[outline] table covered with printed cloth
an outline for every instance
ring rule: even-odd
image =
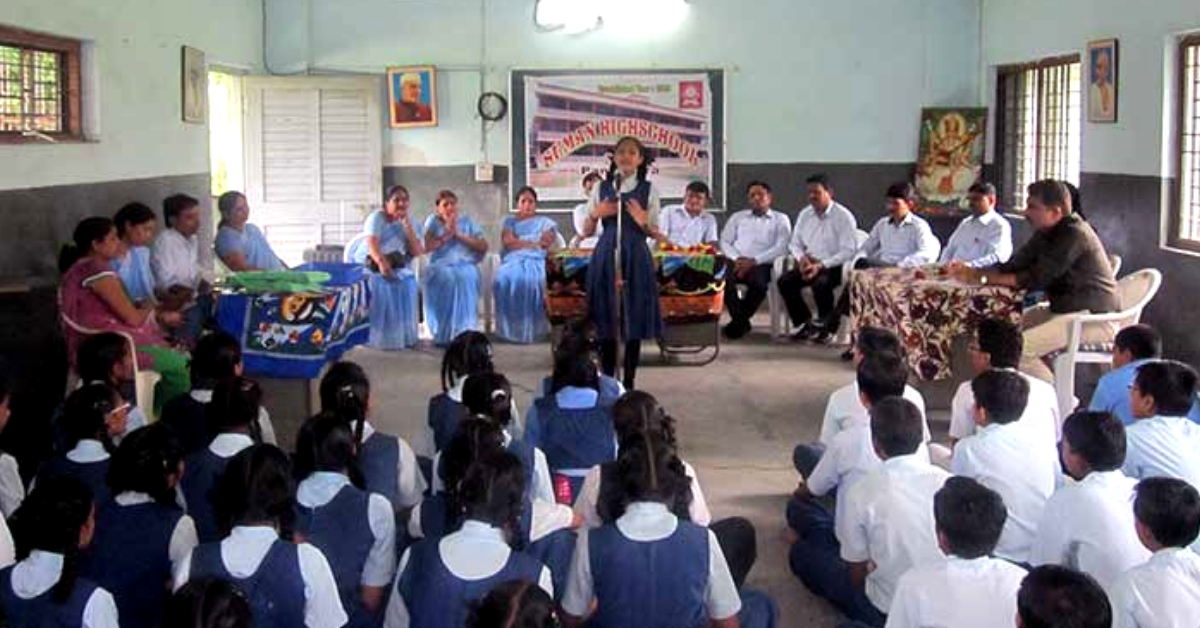
[[[258,377],[282,379],[317,379],[326,363],[336,360],[353,346],[366,343],[369,333],[369,311],[370,293],[366,274],[361,265],[334,263],[310,263],[297,268],[293,272],[259,273],[238,273],[225,281],[217,302],[217,320],[219,327],[239,340],[243,349],[243,360],[246,373]]]
[[[685,323],[711,320],[722,313],[726,267],[724,256],[708,252],[666,251],[655,249],[653,254],[659,287],[660,308],[665,323]],[[553,325],[587,316],[586,275],[592,253],[591,249],[563,249],[548,256],[546,267],[547,279],[546,302],[548,316]]]
[[[959,335],[972,334],[983,319],[996,318],[1021,324],[1024,291],[1018,289],[993,285],[971,285],[943,276],[936,267],[919,268],[883,268],[856,270],[851,275],[849,283],[852,322],[855,330],[868,326],[892,330],[898,334],[906,350],[909,366],[922,380],[930,381],[950,378],[953,340]]]

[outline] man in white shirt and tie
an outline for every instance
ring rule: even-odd
[[[170,310],[185,310],[187,321],[183,331],[193,338],[199,334],[201,324],[207,316],[211,306],[210,287],[203,278],[199,262],[199,251],[197,235],[200,225],[200,205],[198,200],[185,194],[175,194],[163,200],[164,218],[167,228],[161,231],[151,247],[151,268],[155,281],[155,291],[164,308]]]
[[[691,181],[686,188],[683,203],[663,207],[660,212],[657,229],[654,235],[657,242],[669,244],[682,248],[700,245],[720,246],[716,219],[706,209],[711,198],[708,185],[701,181]]]
[[[767,295],[774,261],[786,254],[791,232],[791,223],[787,215],[770,208],[773,200],[770,186],[763,181],[752,181],[746,188],[750,208],[736,213],[728,220],[721,235],[721,247],[724,255],[734,262],[733,277],[727,277],[725,301],[732,321],[724,327],[724,335],[731,339],[741,338],[751,330],[751,318]],[[739,297],[737,289],[738,284],[746,286],[745,297]]]
[[[796,267],[783,275],[777,283],[793,324],[801,329],[792,337],[796,340],[812,340],[825,345],[832,337],[831,329],[838,322],[829,320],[835,306],[834,291],[843,281],[843,265],[853,257],[857,249],[857,223],[853,213],[833,199],[833,189],[826,174],[814,174],[806,179],[809,205],[799,213],[788,249],[796,261]],[[817,308],[817,319],[813,322],[812,313],[803,298],[802,291],[805,286],[811,287]]]
[[[981,182],[971,186],[968,197],[972,214],[961,221],[949,239],[940,256],[940,263],[959,262],[971,268],[982,268],[1006,262],[1011,257],[1012,251],[1011,227],[995,208],[996,202],[996,189],[991,183]]]

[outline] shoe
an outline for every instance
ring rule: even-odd
[[[820,328],[810,322],[807,322],[802,325],[798,331],[791,335],[791,339],[796,342],[812,340],[814,338],[821,332]]]
[[[724,327],[722,331],[724,336],[728,339],[735,340],[742,338],[746,333],[748,331],[745,326],[737,321],[732,321]]]
[[[821,329],[815,334],[811,340],[816,344],[821,345],[827,345],[831,343],[833,339],[833,334],[827,330]]]
[[[853,361],[853,351],[850,349],[845,350],[840,356],[841,360],[846,361]]]

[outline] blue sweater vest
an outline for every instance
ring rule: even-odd
[[[380,619],[371,616],[361,604],[360,587],[363,569],[375,540],[369,521],[369,494],[353,486],[344,486],[330,502],[317,508],[308,508],[297,504],[296,531],[304,536],[307,542],[317,547],[327,558],[334,576],[342,603],[350,619],[348,626],[352,628],[363,628],[378,625]]]
[[[700,628],[709,624],[706,602],[706,593],[709,577],[709,532],[706,528],[684,521],[679,521],[675,532],[667,538],[650,542],[633,541],[624,536],[613,523],[589,532],[589,557],[597,608],[589,624],[597,628]]]
[[[495,586],[511,580],[521,580],[538,583],[543,565],[523,553],[512,552],[503,568],[491,577],[470,581],[460,579],[453,574],[442,560],[438,550],[439,541],[431,539],[419,542],[410,549],[409,561],[397,584],[397,592],[401,595],[409,614],[411,626],[422,628],[463,628],[466,622],[469,603],[483,599]]]
[[[231,458],[222,458],[206,447],[186,457],[185,462],[186,471],[181,480],[181,488],[187,504],[188,514],[194,519],[200,544],[219,541],[222,536],[218,528],[212,497],[213,490]]]
[[[305,586],[300,568],[297,545],[277,540],[267,552],[255,573],[246,578],[237,578],[228,571],[221,558],[220,543],[211,543],[200,545],[193,551],[190,578],[215,577],[237,585],[245,594],[249,601],[256,628],[299,628],[304,626],[306,601]]]
[[[364,477],[366,490],[371,493],[377,493],[387,498],[395,510],[400,510],[399,479],[399,442],[397,438],[380,432],[375,432],[363,442],[358,457],[359,467]]]
[[[551,395],[537,401],[537,418],[540,424],[540,446],[552,471],[567,470],[586,470],[596,465],[611,461],[615,458],[615,436],[611,408],[603,405],[581,409],[565,409],[558,406],[555,396]]]
[[[15,594],[12,585],[12,565],[0,571],[0,605],[3,609],[8,628],[81,628],[83,624],[83,615],[89,600],[98,587],[96,584],[82,578],[77,579],[68,599],[60,604],[53,599],[54,587],[31,599],[22,599]]]
[[[105,504],[112,498],[111,491],[107,483],[107,476],[110,460],[106,459],[101,461],[85,463],[78,463],[70,460],[64,455],[59,455],[45,462],[39,469],[37,475],[37,484],[43,484],[48,480],[55,477],[70,476],[79,479],[92,491],[94,504]]]
[[[172,566],[169,553],[171,537],[184,512],[175,505],[166,506],[155,502],[125,506],[112,502],[100,510],[96,520],[94,541],[84,555],[80,572],[109,591],[115,600],[123,628],[157,628],[162,621],[167,591],[163,585],[170,580]]]
[[[446,393],[442,393],[430,399],[428,410],[428,424],[433,433],[436,451],[443,451],[449,444],[456,432],[461,421],[465,419],[467,415],[465,406],[449,397]]]

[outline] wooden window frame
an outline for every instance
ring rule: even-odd
[[[1081,63],[1081,57],[1078,53],[1044,58],[1026,63],[1002,65],[997,67],[996,107],[996,144],[994,148],[994,166],[1002,203],[1012,212],[1022,212],[1024,208],[1015,206],[1015,199],[1022,195],[1015,188],[1015,183],[1005,180],[1010,165],[1006,162],[1008,131],[1006,126],[1008,93],[1006,87],[1006,77],[1013,74],[1019,74],[1029,71],[1040,71],[1048,68]],[[1039,114],[1033,130],[1034,152],[1034,168],[1040,171],[1042,159],[1041,150],[1045,119]],[[1035,111],[1043,108],[1047,86],[1044,81],[1039,80],[1033,101]],[[1034,180],[1039,177],[1040,173],[1035,175]]]
[[[60,54],[62,59],[60,90],[62,121],[62,131],[44,134],[58,141],[83,141],[81,89],[81,61],[82,43],[78,40],[39,33],[0,24],[0,44]],[[44,143],[43,139],[24,135],[19,131],[0,131],[0,144],[31,144]]]
[[[1184,159],[1188,108],[1193,104],[1197,105],[1193,115],[1200,115],[1200,87],[1195,87],[1194,103],[1187,103],[1187,83],[1188,79],[1187,52],[1189,48],[1200,47],[1200,33],[1194,33],[1180,39],[1177,48],[1178,77],[1176,149],[1175,153],[1176,169],[1176,181],[1173,187],[1168,225],[1167,246],[1200,254],[1200,239],[1190,239],[1182,236],[1182,224],[1187,190],[1184,190]],[[1200,82],[1200,68],[1198,68],[1196,80]],[[1194,132],[1200,135],[1200,128],[1195,128]],[[1200,186],[1200,180],[1194,183]]]

